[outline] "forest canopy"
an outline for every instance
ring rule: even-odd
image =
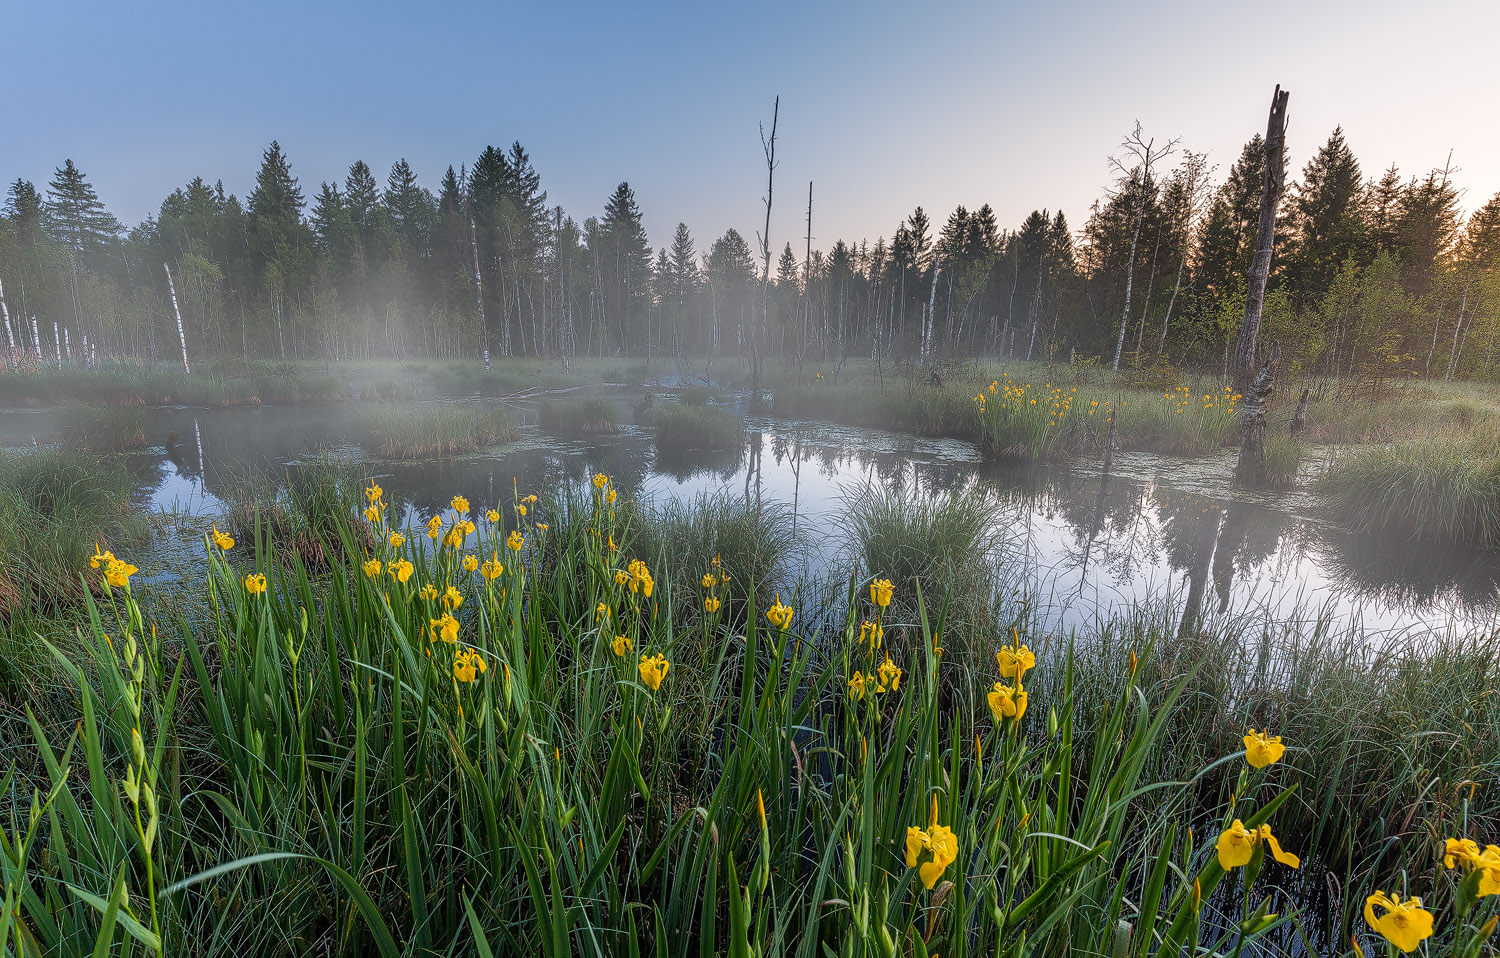
[[[111,214],[82,170],[66,159],[43,188],[19,179],[9,185],[0,219],[0,264],[12,357],[54,357],[89,348],[92,358],[171,359],[178,347],[171,292],[175,287],[188,351],[196,356],[304,359],[509,356],[634,355],[674,358],[741,354],[754,342],[768,354],[829,363],[851,355],[903,359],[951,354],[1225,368],[1244,306],[1246,270],[1253,252],[1266,150],[1256,135],[1222,175],[1200,154],[1176,146],[1154,156],[1123,149],[1113,162],[1114,182],[1075,227],[1060,209],[1036,209],[1019,224],[1002,226],[988,203],[952,210],[940,223],[919,207],[881,238],[839,239],[826,249],[772,250],[765,306],[758,243],[733,229],[706,242],[679,223],[669,238],[648,238],[634,192],[624,181],[582,222],[548,200],[541,175],[519,142],[448,169],[432,189],[401,159],[381,181],[363,160],[352,163],[344,180],[305,188],[278,142],[265,148],[252,192],[244,200],[200,176],[170,193],[153,216],[128,229]],[[1280,208],[1262,341],[1279,343],[1293,368],[1336,375],[1474,377],[1490,375],[1500,332],[1500,194],[1466,215],[1446,168],[1411,176],[1396,169],[1366,170],[1336,128],[1289,185]],[[803,212],[778,199],[778,216],[800,218]]]

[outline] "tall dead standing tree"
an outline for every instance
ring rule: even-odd
[[[1255,252],[1247,277],[1245,312],[1236,347],[1232,381],[1236,392],[1247,394],[1255,371],[1255,355],[1274,243],[1275,220],[1285,185],[1284,147],[1287,124],[1287,104],[1289,93],[1278,86],[1273,93],[1265,140],[1265,171]]]
[[[761,138],[768,171],[768,185],[765,200],[765,229],[759,235],[763,264],[760,326],[768,331],[770,266],[771,255],[769,241],[769,233],[774,179],[776,134],[779,115],[779,95],[773,107],[773,123],[768,140],[762,124]],[[752,396],[758,397],[761,382],[762,362],[757,324],[752,320],[749,341],[751,364]]]
[[[1120,176],[1121,189],[1128,190],[1138,173],[1140,178],[1139,193],[1126,272],[1126,280],[1119,335],[1112,365],[1113,371],[1119,369],[1126,332],[1130,319],[1134,269],[1144,217],[1154,186],[1153,167],[1174,151],[1181,138],[1173,138],[1161,147],[1156,147],[1154,139],[1146,140],[1138,120],[1134,128],[1121,145],[1121,153],[1109,160]]]

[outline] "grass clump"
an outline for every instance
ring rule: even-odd
[[[592,435],[612,435],[618,431],[620,416],[619,406],[608,397],[590,397],[579,400],[544,400],[538,405],[539,417],[542,428],[552,432]]]
[[[745,432],[744,419],[732,412],[720,406],[693,406],[677,402],[663,402],[652,409],[651,418],[658,450],[669,453],[678,453],[696,451],[723,451],[737,448],[744,442]]]
[[[123,550],[149,537],[144,520],[132,510],[130,477],[119,463],[107,463],[85,452],[43,450],[0,453],[0,620],[16,611],[47,612],[77,601],[84,590],[79,577],[89,571],[89,559],[96,549]]]
[[[914,613],[918,585],[930,607],[946,609],[949,643],[959,655],[1007,634],[997,621],[1002,581],[1001,549],[1007,534],[999,520],[1002,510],[998,498],[978,485],[934,494],[910,493],[871,483],[847,495],[842,546],[863,579],[882,576],[893,582],[897,596],[896,613],[909,616]]]
[[[887,383],[836,383],[820,380],[780,385],[775,389],[772,399],[772,412],[778,417],[790,419],[823,420],[845,424],[902,431],[925,436],[978,439],[981,433],[975,420],[969,388],[956,384],[932,385],[913,379],[892,377]]]
[[[350,549],[367,549],[375,544],[368,526],[356,521],[366,507],[360,476],[351,464],[325,454],[281,472],[252,475],[229,485],[223,494],[227,512],[225,527],[247,549],[258,554],[278,543],[282,559],[294,559],[308,570],[325,570]]]
[[[389,459],[427,459],[465,455],[483,447],[513,440],[519,436],[519,430],[508,411],[498,406],[442,403],[379,405],[369,416],[370,447],[378,457]]]
[[[1336,517],[1354,532],[1392,532],[1415,539],[1469,544],[1492,548],[1500,545],[1500,458],[1494,445],[1438,439],[1361,448],[1341,454],[1315,487]]]
[[[131,451],[144,448],[149,445],[144,426],[144,412],[140,406],[102,406],[79,403],[64,405],[56,415],[57,430],[62,441],[67,446],[101,453]]]
[[[1307,446],[1304,440],[1279,431],[1266,438],[1264,449],[1264,475],[1267,486],[1273,489],[1290,489],[1295,483],[1301,463],[1306,454]]]

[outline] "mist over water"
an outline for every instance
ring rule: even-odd
[[[551,436],[537,425],[534,407],[511,407],[524,424],[520,440],[454,459],[412,462],[379,460],[366,451],[372,407],[354,402],[315,407],[159,408],[146,413],[149,450],[126,455],[141,507],[169,514],[210,517],[224,512],[228,486],[254,472],[283,467],[296,470],[321,450],[350,461],[382,484],[405,508],[398,521],[415,530],[458,493],[486,506],[510,501],[513,486],[522,496],[603,471],[645,501],[686,500],[713,493],[792,505],[809,548],[800,559],[804,576],[847,566],[842,522],[849,496],[871,482],[910,497],[988,486],[1000,493],[994,521],[1006,534],[997,560],[1049,628],[1081,627],[1128,606],[1166,602],[1178,616],[1189,605],[1201,616],[1254,613],[1284,624],[1324,618],[1338,625],[1359,626],[1372,637],[1408,631],[1466,634],[1490,630],[1500,614],[1500,558],[1483,550],[1418,548],[1400,539],[1348,533],[1323,517],[1307,492],[1251,493],[1231,489],[1232,454],[1189,459],[1138,453],[1118,454],[1107,482],[1094,460],[1059,466],[1017,466],[986,462],[972,443],[821,423],[750,418],[746,445],[732,451],[667,455],[659,452],[649,430],[627,422],[615,436],[593,437]],[[15,447],[56,441],[50,411],[0,411],[0,445]],[[196,543],[158,536],[152,574],[175,580],[174,566],[190,563]]]

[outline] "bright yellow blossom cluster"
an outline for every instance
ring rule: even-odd
[[[933,889],[947,867],[956,860],[958,853],[957,837],[949,827],[938,823],[938,805],[936,796],[933,796],[930,819],[926,828],[908,827],[905,843],[905,863],[908,868],[916,868],[921,881],[928,890]]]
[[[89,559],[91,568],[96,569],[104,568],[104,581],[112,588],[128,588],[130,577],[139,571],[137,567],[116,557],[109,551],[100,551],[96,543],[96,553]]]

